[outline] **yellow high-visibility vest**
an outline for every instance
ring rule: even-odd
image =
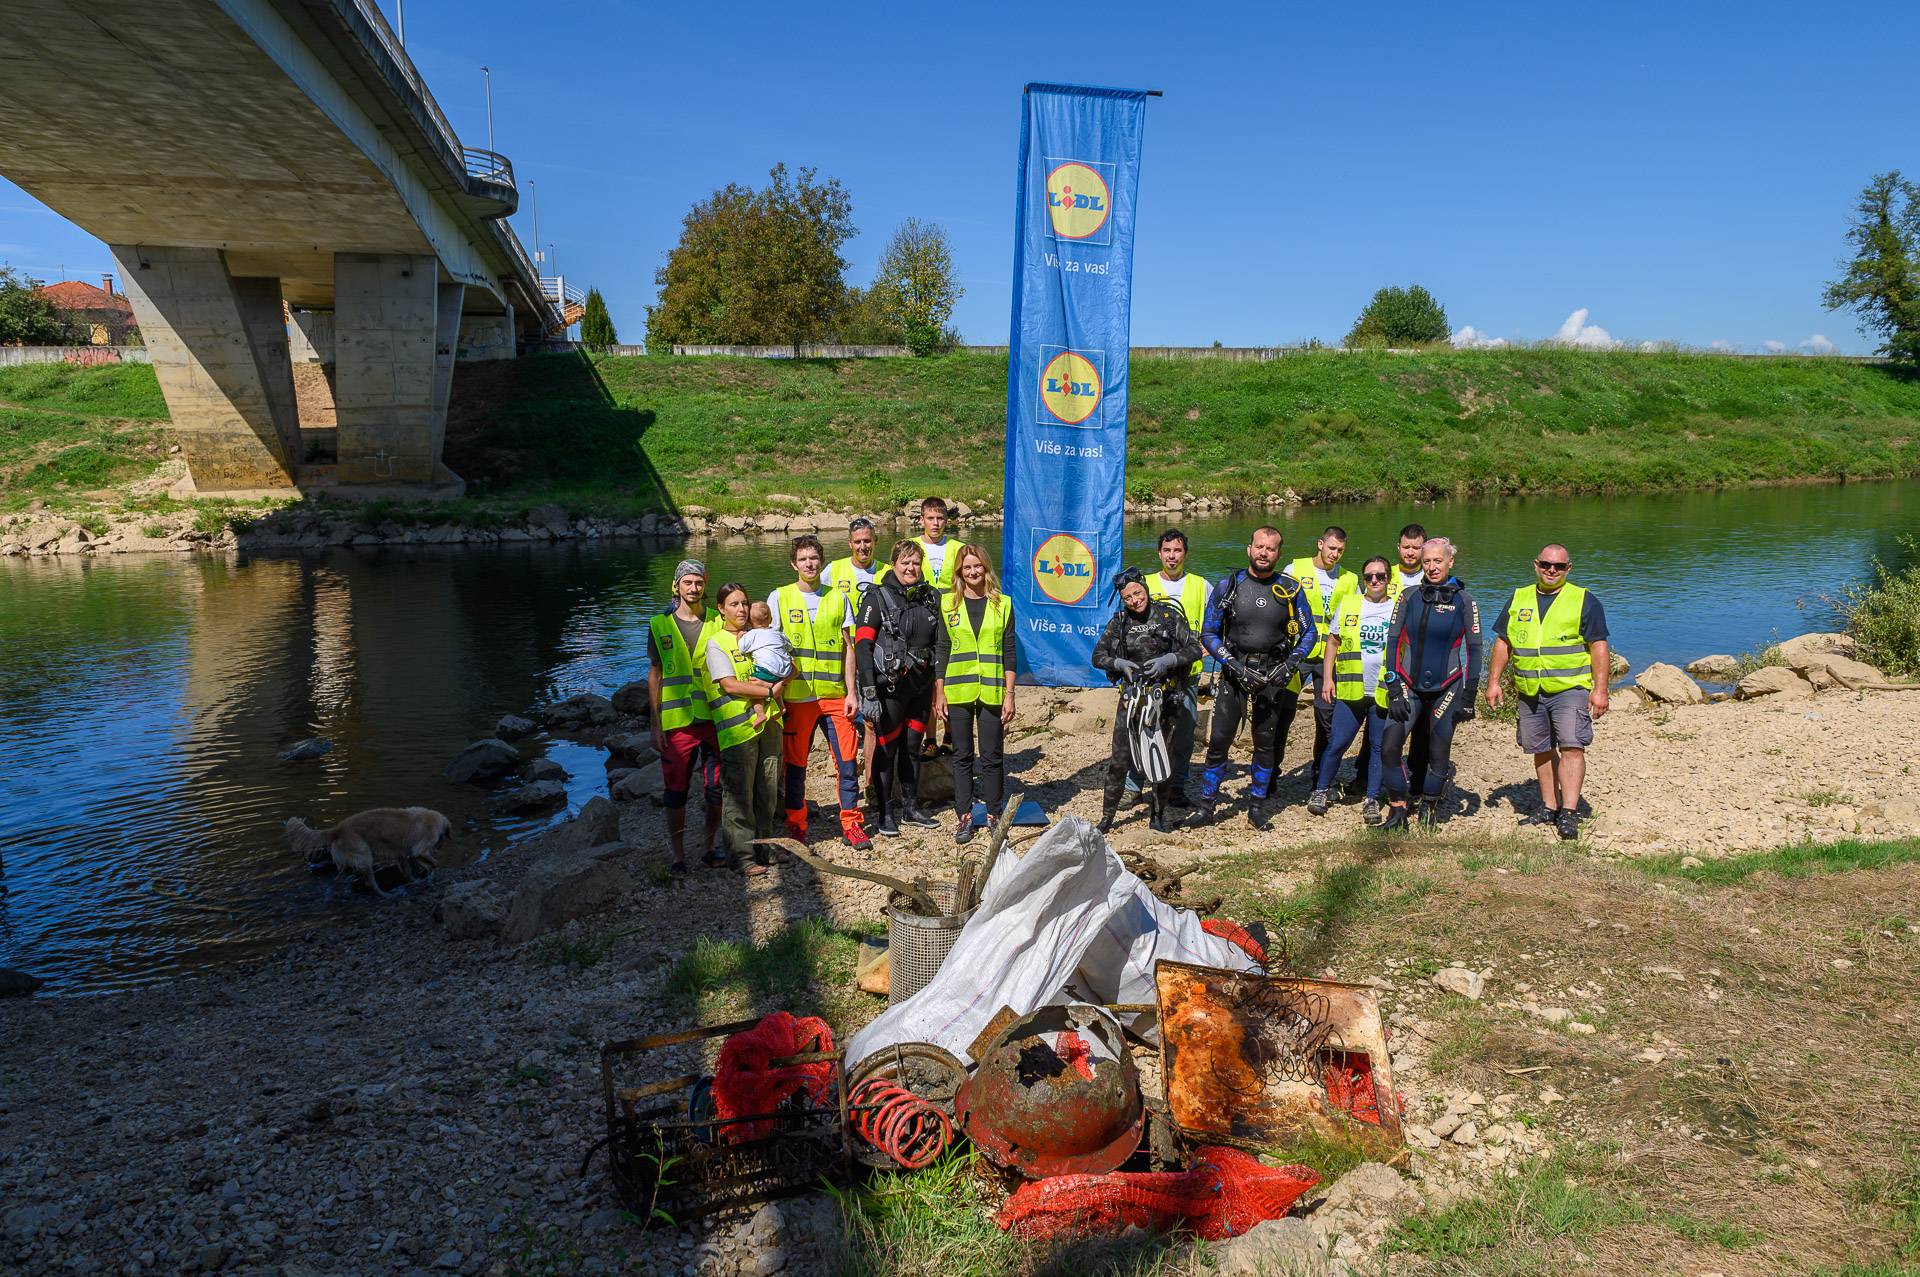
[[[950,651],[944,679],[945,698],[949,704],[982,704],[997,708],[1005,702],[1005,672],[1002,653],[1004,635],[1011,622],[1011,604],[1004,594],[988,598],[978,633],[974,632],[965,601],[959,594],[948,594],[942,616],[949,637]]]
[[[813,616],[809,618],[807,601],[798,582],[782,586],[775,594],[775,623],[793,647],[794,675],[783,698],[786,703],[799,703],[845,696],[844,671],[846,595],[836,589],[823,587]]]
[[[652,616],[649,622],[661,668],[661,699],[658,725],[663,732],[684,728],[695,722],[709,721],[710,714],[699,672],[705,666],[684,643],[680,629],[670,611]],[[706,641],[721,624],[715,615],[708,614],[704,620],[695,645],[703,653]]]
[[[1208,594],[1208,585],[1204,578],[1188,570],[1179,581],[1180,593],[1177,597],[1164,593],[1165,584],[1159,574],[1148,575],[1146,581],[1150,595],[1155,598],[1166,599],[1176,603],[1185,615],[1191,630],[1197,638],[1202,631]],[[1197,659],[1191,667],[1190,674],[1197,678],[1202,671],[1203,661]]]
[[[711,717],[715,725],[718,747],[723,750],[752,739],[757,733],[752,723],[752,711],[757,703],[725,693],[708,673],[703,658],[699,670]],[[746,680],[753,678],[754,662],[738,650],[738,635],[720,627],[710,637],[710,641],[717,642],[731,657],[735,679]],[[776,724],[782,715],[778,701],[768,701],[768,725]]]
[[[1520,693],[1531,696],[1593,686],[1591,658],[1581,630],[1586,590],[1569,582],[1552,596],[1554,603],[1544,625],[1539,615],[1539,599],[1534,585],[1517,588],[1509,605],[1505,638],[1512,650],[1515,687]]]

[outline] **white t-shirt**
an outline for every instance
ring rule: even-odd
[[[1361,647],[1365,693],[1370,698],[1375,692],[1378,678],[1382,667],[1385,646],[1395,603],[1393,599],[1384,599],[1376,603],[1363,597],[1360,604],[1360,618],[1359,633]]]
[[[1400,588],[1404,590],[1417,587],[1423,578],[1423,571],[1417,568],[1410,573],[1397,567],[1393,570],[1398,574]]]
[[[941,578],[941,571],[948,551],[954,543],[952,538],[948,537],[936,545],[929,541],[922,541],[923,559],[922,579],[930,582]]]
[[[838,561],[829,565],[822,577],[822,583],[827,586],[841,589],[849,596],[849,628],[851,628],[853,611],[876,579],[879,571],[878,563],[871,567],[861,567],[849,558],[844,565]]]
[[[1156,573],[1153,579],[1157,583],[1158,589],[1150,588],[1150,593],[1157,597],[1163,597],[1181,606],[1186,580],[1194,575],[1190,570],[1177,579],[1167,577],[1164,572]],[[1203,586],[1202,609],[1203,619],[1207,604],[1210,603],[1213,586],[1212,582],[1203,578],[1199,578]]]
[[[1316,566],[1315,570],[1318,577],[1324,607],[1330,612],[1334,592],[1337,586],[1339,573],[1337,567],[1333,569],[1321,569]]]

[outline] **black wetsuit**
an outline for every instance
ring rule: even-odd
[[[869,586],[856,612],[856,669],[858,694],[864,697],[868,689],[876,691],[880,709],[876,729],[873,775],[878,800],[876,818],[883,819],[896,803],[917,809],[917,785],[921,748],[930,712],[935,671],[935,650],[941,626],[936,592],[923,581],[907,588],[890,578]],[[890,679],[877,672],[874,648],[890,614],[906,657],[906,668]],[[893,646],[894,638],[883,640]]]
[[[1192,664],[1201,658],[1201,646],[1179,605],[1164,600],[1150,601],[1142,614],[1121,607],[1109,621],[1093,651],[1092,664],[1118,682],[1123,681],[1114,668],[1116,660],[1130,661],[1141,670],[1156,657],[1173,653],[1180,661],[1166,685],[1161,708],[1162,721],[1169,724],[1180,711]],[[1109,817],[1118,809],[1132,759],[1125,713],[1115,712],[1111,755],[1104,785],[1103,812]],[[1164,821],[1172,783],[1170,778],[1152,787],[1151,813],[1156,825]]]
[[[1407,690],[1410,714],[1406,722],[1389,718],[1383,737],[1383,782],[1390,802],[1403,802],[1409,794],[1409,775],[1404,756],[1408,742],[1425,743],[1425,772],[1421,797],[1437,800],[1448,780],[1450,751],[1456,724],[1474,715],[1481,661],[1481,628],[1476,604],[1459,578],[1450,577],[1444,584],[1407,587],[1400,596],[1388,633],[1383,672],[1391,671]]]
[[[1297,668],[1318,639],[1318,627],[1298,581],[1278,573],[1262,578],[1243,568],[1217,582],[1209,602],[1202,633],[1203,648],[1221,662],[1200,793],[1202,812],[1210,812],[1225,774],[1229,752],[1243,717],[1251,713],[1253,739],[1251,796],[1257,801],[1267,798],[1297,705],[1298,688],[1287,688],[1288,678],[1275,676],[1290,663]]]

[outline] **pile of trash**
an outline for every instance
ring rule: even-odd
[[[956,884],[896,884],[892,948],[924,944],[931,930],[938,953],[910,990],[900,987],[902,953],[894,953],[894,1004],[837,1050],[826,1024],[785,1014],[606,1046],[601,1057],[615,1183],[627,1208],[643,1220],[677,1221],[806,1190],[823,1179],[922,1169],[965,1140],[1015,1184],[996,1222],[1035,1239],[1139,1227],[1222,1240],[1284,1215],[1320,1178],[1310,1167],[1266,1165],[1257,1154],[1313,1136],[1351,1140],[1377,1161],[1404,1161],[1399,1102],[1374,989],[1266,973],[1264,936],[1168,903],[1131,871],[1088,822],[1067,815],[1024,850],[1002,855],[1006,821],[976,876],[969,866]],[[647,1052],[713,1037],[725,1038],[716,1072],[623,1086],[615,1079]]]

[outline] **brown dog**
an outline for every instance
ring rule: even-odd
[[[451,836],[450,821],[443,814],[421,807],[371,809],[351,816],[330,828],[314,830],[298,817],[287,820],[285,830],[290,846],[305,857],[309,865],[317,865],[330,857],[338,872],[356,874],[379,895],[388,895],[376,882],[377,869],[390,866],[404,871],[409,882],[438,864],[433,850]]]

